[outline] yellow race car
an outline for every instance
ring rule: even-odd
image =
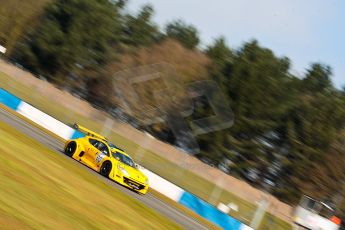
[[[80,162],[98,172],[102,175],[111,179],[118,183],[135,191],[141,194],[146,194],[149,186],[148,178],[138,169],[138,165],[134,162],[130,156],[122,150],[114,145],[108,142],[106,138],[75,123],[75,128],[87,135],[81,138],[73,139],[67,141],[64,148],[65,154]]]

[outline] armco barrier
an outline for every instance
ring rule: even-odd
[[[144,168],[142,170],[149,178],[150,187],[171,199],[183,205],[197,213],[201,216],[205,218],[224,229],[229,230],[251,230],[253,229],[235,219],[220,211],[216,208],[192,194],[183,190],[183,189],[168,181],[156,174]],[[84,136],[85,135],[52,117],[46,114],[3,89],[0,88],[0,103],[14,110],[23,116],[57,135],[65,140],[77,138]]]
[[[69,139],[74,136],[75,131],[74,129],[46,114],[32,106],[24,102],[21,102],[17,108],[17,112],[25,117],[38,124],[44,128],[51,131],[60,137],[64,139]]]

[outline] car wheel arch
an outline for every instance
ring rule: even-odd
[[[107,159],[108,160],[103,161],[103,162],[100,167],[99,172],[100,174],[104,176],[109,177],[111,173],[113,170],[113,165],[111,161]],[[107,168],[103,168],[106,167],[107,164]],[[110,169],[109,167],[110,164]]]

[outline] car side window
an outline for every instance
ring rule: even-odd
[[[101,142],[99,142],[99,144],[97,148],[103,153],[107,155],[108,157],[109,155],[109,151],[107,145]]]
[[[90,138],[89,141],[89,143],[99,150],[103,153],[107,155],[108,156],[109,156],[109,152],[108,148],[106,144],[97,140]]]
[[[89,142],[90,144],[97,148],[99,141],[98,141],[94,139],[91,139],[90,137]]]

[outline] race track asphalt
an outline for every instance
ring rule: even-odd
[[[196,220],[177,209],[164,202],[156,197],[152,194],[148,193],[144,196],[136,193],[130,190],[119,185],[112,181],[101,176],[97,173],[83,165],[75,161],[75,163],[79,165],[90,172],[98,176],[99,180],[104,180],[105,182],[133,198],[137,200],[160,213],[178,224],[185,229],[196,230],[208,229]],[[0,109],[0,121],[4,122],[46,146],[56,152],[56,154],[60,154],[67,158],[65,159],[73,161],[74,160],[64,155],[63,151],[64,143],[60,140],[52,136],[40,129],[34,126],[22,119],[16,116],[1,108]]]

